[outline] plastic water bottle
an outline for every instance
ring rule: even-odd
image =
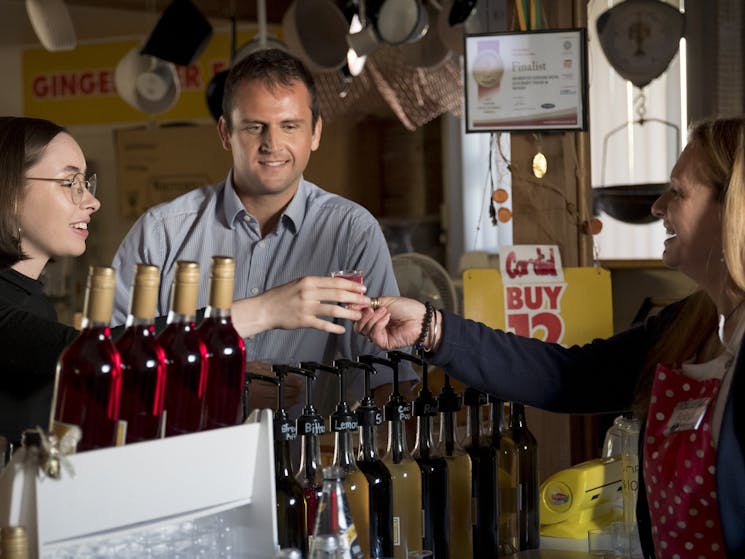
[[[316,517],[316,522],[310,550],[310,559],[360,559],[364,557],[358,538],[356,529],[350,513],[342,481],[344,473],[342,469],[337,467],[328,467],[323,470],[323,490]]]

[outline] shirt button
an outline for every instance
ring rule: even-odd
[[[255,287],[251,289],[251,293],[254,295],[255,295],[259,292],[258,288]]]
[[[264,241],[260,241],[258,245],[260,248],[264,248],[266,247],[266,243]]]
[[[250,222],[251,220],[251,216],[249,215],[245,215],[244,214],[243,219],[246,222]]]

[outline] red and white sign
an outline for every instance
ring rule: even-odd
[[[565,324],[561,314],[561,301],[567,286],[565,282],[559,249],[553,245],[516,245],[502,247],[500,259],[500,268],[504,289],[505,329],[521,336],[538,338],[548,342],[558,343],[564,338]]]

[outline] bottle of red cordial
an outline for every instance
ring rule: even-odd
[[[208,356],[208,372],[206,393],[204,430],[239,424],[242,418],[242,397],[245,379],[245,343],[233,326],[231,312],[235,266],[233,258],[222,256],[213,256],[212,261],[210,279],[209,302],[204,318],[199,327],[200,336],[206,347]]]
[[[154,325],[156,302],[160,281],[160,269],[156,266],[137,263],[135,273],[129,314],[126,323],[126,328],[116,344],[122,360],[122,387],[120,411],[120,418],[127,421],[126,443],[155,439],[163,435],[163,415],[166,384],[166,362],[164,350],[156,339]]]
[[[86,286],[82,328],[78,337],[64,350],[57,363],[56,378],[52,407],[54,420],[79,426],[83,436],[76,447],[80,451],[112,446],[118,442],[118,427],[122,373],[120,355],[111,339],[110,324],[115,289],[115,272],[113,268],[93,266],[89,270]]]

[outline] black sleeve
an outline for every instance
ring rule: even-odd
[[[632,404],[638,377],[644,368],[649,350],[659,334],[661,320],[657,318],[604,340],[596,340],[586,345],[567,347],[530,338],[520,337],[443,311],[442,341],[438,352],[428,357],[428,361],[443,368],[448,374],[469,385],[507,400],[520,402],[550,411],[569,413],[596,413],[628,410]]]
[[[0,305],[0,353],[3,357],[4,368],[17,371],[26,371],[30,374],[49,376],[53,378],[57,361],[64,348],[77,336],[78,331],[73,328],[51,320],[46,319],[32,313],[10,306]]]

